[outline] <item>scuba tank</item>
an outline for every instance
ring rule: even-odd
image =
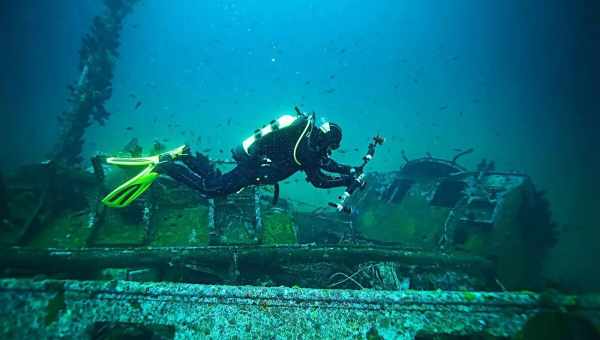
[[[309,115],[302,113],[297,107],[295,108],[297,115],[284,115],[257,129],[238,146],[231,150],[233,159],[239,163],[251,161],[266,162],[275,162],[286,159],[292,158],[299,167],[301,164],[297,157],[297,153],[301,140],[310,133],[314,115]]]

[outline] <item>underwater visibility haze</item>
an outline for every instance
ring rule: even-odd
[[[598,102],[600,7],[595,1],[359,1],[27,0],[0,2],[0,136],[0,335],[7,338],[255,338],[482,339],[593,339],[600,333],[600,268],[595,261],[600,252]]]

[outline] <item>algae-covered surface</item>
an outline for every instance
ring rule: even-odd
[[[258,243],[258,239],[254,232],[254,226],[253,222],[245,221],[243,219],[239,219],[235,221],[230,221],[227,225],[222,228],[220,238],[220,244],[253,244]]]
[[[292,244],[297,243],[297,238],[294,229],[294,219],[292,215],[284,212],[274,211],[266,212],[262,217],[263,229],[262,244],[268,245],[271,244]]]
[[[154,235],[149,245],[156,246],[206,245],[208,242],[208,208],[203,206],[198,206],[200,207],[163,210],[157,212],[153,220],[155,227]]]
[[[21,231],[18,226],[11,224],[12,225],[3,226],[3,227],[0,231],[0,245],[4,246],[8,246],[13,245],[18,242],[19,238],[21,234]]]
[[[221,244],[255,244],[259,243],[259,236],[257,228],[257,205],[255,201],[254,189],[247,189],[238,194],[225,197],[215,198],[214,222],[217,236],[215,241]]]
[[[458,246],[472,254],[496,259],[496,275],[505,288],[512,290],[536,287],[537,282],[539,281],[540,265],[532,265],[534,261],[540,261],[530,257],[541,257],[536,252],[534,245],[528,244],[523,236],[522,224],[515,218],[515,213],[523,203],[523,190],[517,190],[506,195],[502,209],[493,228],[470,228],[464,244]]]
[[[97,231],[93,240],[93,244],[98,246],[103,245],[113,246],[126,245],[142,245],[147,237],[147,227],[139,220],[131,220],[127,217],[128,211],[122,209],[118,210],[109,210],[103,222],[98,227]]]
[[[88,338],[96,336],[99,324],[120,327],[132,324],[143,326],[150,334],[154,325],[170,326],[175,339],[196,338],[230,339],[315,338],[336,339],[341,338],[425,339],[466,338],[472,336],[478,338],[512,337],[525,330],[527,334],[534,334],[537,315],[541,312],[552,312],[555,317],[548,319],[560,321],[566,317],[582,320],[588,325],[597,325],[599,310],[596,299],[581,296],[582,302],[572,307],[573,296],[557,295],[552,303],[543,302],[539,294],[527,292],[500,292],[388,291],[365,290],[357,291],[275,287],[225,286],[171,283],[142,283],[126,281],[92,281],[24,280],[6,279],[0,282],[0,336],[15,338]],[[588,328],[589,335],[598,336],[593,328]]]
[[[13,190],[15,191],[6,190],[10,192],[6,195],[11,198],[6,202],[7,209],[11,213],[0,222],[0,244],[5,245],[10,245],[18,243],[25,230],[25,225],[31,218],[32,213],[40,202],[39,201],[39,197],[40,193],[33,190]]]
[[[67,214],[61,215],[40,229],[33,237],[27,246],[42,248],[71,248],[86,247],[92,229],[88,227],[89,213]]]
[[[424,190],[416,186],[407,193],[405,198],[398,204],[390,204],[386,202],[375,200],[362,209],[361,214],[357,219],[357,229],[361,234],[370,239],[392,242],[398,242],[410,246],[419,246],[425,248],[436,248],[441,235],[440,233],[449,212],[449,208],[432,206],[421,194]]]

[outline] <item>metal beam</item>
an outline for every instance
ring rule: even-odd
[[[600,300],[598,296],[576,296],[554,295],[552,299],[529,292],[494,292],[385,291],[365,290],[361,291],[202,285],[174,283],[140,283],[124,281],[71,281],[0,279],[0,337],[5,338],[92,338],[102,325],[102,330],[119,324],[154,326],[167,326],[174,330],[174,339],[203,338],[357,338],[413,339],[417,335],[450,334],[454,335],[487,334],[492,336],[511,337],[518,333],[529,318],[541,312],[548,311],[574,314],[597,323],[600,318]]]

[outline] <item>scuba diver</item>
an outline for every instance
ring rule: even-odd
[[[226,173],[221,173],[206,156],[199,153],[192,154],[190,148],[185,145],[173,150],[153,157],[131,158],[106,158],[109,164],[124,166],[147,166],[142,172],[119,187],[105,197],[101,202],[111,207],[125,207],[142,194],[161,173],[197,191],[207,198],[223,196],[238,192],[249,186],[256,185],[275,185],[275,203],[279,194],[278,183],[299,171],[304,171],[309,182],[317,188],[347,187],[364,185],[362,173],[365,162],[360,166],[354,167],[341,164],[330,158],[332,151],[339,148],[342,137],[342,130],[339,125],[329,122],[316,126],[314,113],[310,115],[303,113],[296,107],[296,115],[285,115],[258,129],[231,152],[236,164],[235,168]],[[340,174],[334,177],[324,173],[323,171]]]

